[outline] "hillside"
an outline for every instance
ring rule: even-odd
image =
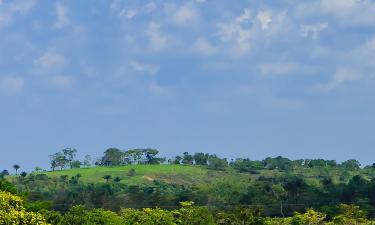
[[[304,178],[308,183],[312,184],[319,185],[319,180],[323,178],[330,178],[336,183],[346,182],[350,178],[356,175],[360,175],[367,179],[371,179],[375,177],[375,171],[371,169],[365,169],[349,171],[341,169],[309,168],[300,168],[293,170],[285,171],[264,169],[256,170],[256,173],[239,173],[232,168],[228,168],[224,171],[208,169],[206,166],[188,165],[157,164],[159,165],[129,165],[123,166],[101,167],[79,168],[46,172],[42,173],[51,178],[59,178],[65,175],[69,178],[79,174],[81,181],[87,183],[104,183],[108,182],[103,177],[107,175],[111,176],[110,181],[117,177],[120,178],[119,183],[130,185],[146,185],[151,183],[156,180],[171,184],[186,185],[198,185],[207,182],[223,179],[235,178],[239,182],[253,179],[254,180],[260,177],[271,178],[275,178],[279,176],[298,176]],[[128,172],[134,169],[135,173],[131,176]]]

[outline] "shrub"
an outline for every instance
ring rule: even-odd
[[[41,214],[33,212],[27,212],[23,205],[23,201],[20,197],[7,192],[0,191],[0,224],[13,224],[18,225],[16,224],[29,225],[46,225],[48,224],[45,220]]]

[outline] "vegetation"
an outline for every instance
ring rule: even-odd
[[[31,173],[22,172],[13,176],[5,169],[0,175],[0,219],[0,224],[170,224],[292,224],[375,224],[375,165],[362,167],[357,160],[348,160],[339,164],[333,160],[314,159],[292,160],[283,157],[267,158],[263,160],[239,159],[228,161],[215,155],[200,152],[192,154],[187,152],[168,160],[158,156],[158,151],[154,149],[134,149],[125,151],[115,148],[107,149],[99,159],[92,163],[92,156],[87,156],[81,161],[76,158],[77,150],[71,147],[51,155],[51,171],[47,172],[38,167]],[[22,218],[12,216],[22,214]]]

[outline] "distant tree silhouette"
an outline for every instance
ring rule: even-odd
[[[20,175],[23,179],[24,178],[27,176],[27,172],[24,171],[20,173]]]
[[[105,179],[107,183],[111,178],[111,175],[106,175],[102,177],[104,178],[102,179]]]
[[[2,178],[9,175],[9,171],[7,170],[3,170],[0,174],[0,178]]]
[[[16,164],[14,165],[13,166],[14,170],[15,168],[16,174],[17,175],[19,169],[21,168],[20,165]]]

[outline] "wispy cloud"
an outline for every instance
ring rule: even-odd
[[[68,10],[66,6],[59,2],[59,3],[56,4],[55,8],[57,20],[54,25],[55,28],[60,29],[61,29],[67,26],[70,22],[68,16]]]
[[[43,55],[38,58],[34,63],[37,67],[38,70],[47,71],[60,68],[66,64],[67,62],[66,58],[62,55],[58,53],[53,50],[47,50]]]
[[[146,73],[154,75],[155,74],[159,72],[160,67],[156,65],[150,64],[141,63],[136,61],[130,61],[130,63],[129,64],[134,71]]]
[[[14,18],[17,14],[24,15],[28,13],[34,6],[36,1],[32,0],[25,1],[23,0],[15,0],[13,1],[6,2],[0,1],[0,28],[5,27],[11,25]]]
[[[346,68],[338,68],[333,76],[332,80],[328,83],[320,85],[317,88],[322,91],[331,91],[339,87],[345,83],[353,81],[357,81],[361,79],[362,77],[362,75],[357,71],[352,69]]]
[[[151,49],[156,50],[160,50],[166,47],[168,43],[168,37],[162,33],[161,29],[161,25],[155,22],[150,22],[148,25],[146,32],[147,37],[148,37]]]
[[[236,55],[242,55],[248,53],[251,48],[250,40],[252,33],[251,27],[248,26],[251,21],[251,13],[249,9],[244,9],[243,13],[237,17],[231,20],[232,21],[218,23],[219,33],[221,41],[231,44],[231,51]]]
[[[58,76],[51,76],[53,77],[49,78],[49,82],[52,86],[53,87],[61,89],[65,89],[70,88],[73,84],[73,78],[70,76],[60,75],[56,75]]]
[[[193,47],[194,51],[199,54],[207,55],[211,55],[216,53],[217,52],[217,48],[210,43],[209,41],[204,38],[199,38],[194,42]]]
[[[306,24],[301,25],[301,27],[300,32],[302,37],[307,37],[311,36],[314,40],[318,39],[319,33],[323,31],[324,29],[328,28],[328,23],[319,23],[315,24],[305,25]]]
[[[196,9],[191,5],[184,5],[180,6],[173,4],[166,4],[165,6],[165,10],[167,14],[170,18],[171,17],[173,22],[179,25],[184,25],[198,20],[199,15]]]
[[[21,93],[22,89],[23,91],[24,83],[24,79],[20,77],[6,76],[7,77],[0,78],[0,92],[1,92],[8,95],[13,95]]]
[[[268,11],[262,11],[258,13],[256,17],[260,23],[262,29],[264,30],[268,29],[269,25],[272,21],[272,13]]]

